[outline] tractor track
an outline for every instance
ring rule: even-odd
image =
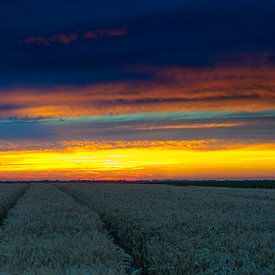
[[[103,228],[106,232],[113,240],[114,244],[127,253],[132,259],[132,264],[129,269],[128,272],[128,274],[143,275],[147,274],[147,272],[145,272],[141,266],[138,266],[134,264],[135,260],[132,256],[130,251],[125,248],[121,243],[114,230],[111,230],[104,220],[101,217],[99,213],[90,206],[83,200],[71,192],[67,191],[69,190],[65,190],[60,186],[56,185],[52,185],[55,187],[59,190],[63,192],[74,199],[76,202],[82,206],[90,208],[93,211],[97,213],[102,223],[103,227]]]
[[[9,213],[15,206],[18,201],[27,191],[30,187],[30,185],[29,183],[26,187],[21,190],[13,200],[6,205],[5,206],[2,210],[0,214],[0,227],[4,226],[5,221],[8,217]]]

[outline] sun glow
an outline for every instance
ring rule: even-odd
[[[162,146],[160,147],[128,148],[112,149],[103,149],[99,150],[74,147],[56,151],[47,150],[27,151],[13,151],[1,152],[0,157],[1,168],[0,169],[0,179],[8,179],[27,178],[40,179],[46,176],[51,179],[73,179],[77,178],[86,179],[105,179],[107,175],[113,179],[143,179],[166,178],[245,178],[253,177],[270,178],[275,177],[275,147],[272,145],[255,145],[245,146],[241,148],[210,150],[187,150]]]

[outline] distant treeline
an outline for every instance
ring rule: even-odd
[[[155,183],[162,184],[180,186],[195,186],[216,187],[220,187],[239,188],[260,188],[271,189],[275,189],[275,180],[239,180],[241,181],[231,180],[218,181],[214,180],[205,181],[201,180],[203,181],[171,181],[157,182]]]
[[[65,183],[86,184],[101,183],[106,184],[110,183],[121,184],[159,184],[179,186],[194,186],[217,187],[241,188],[256,188],[275,189],[275,180],[176,180],[178,181],[172,180],[166,180],[162,181],[158,180],[146,181],[129,181],[125,180],[111,181],[89,180],[74,180],[70,181],[48,180],[42,180],[40,181],[0,181],[0,184],[4,184],[23,183],[21,184],[32,183]]]

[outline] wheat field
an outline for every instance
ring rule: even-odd
[[[143,184],[90,184],[61,183],[57,184],[6,184],[0,186],[1,225],[0,230],[0,274],[274,274],[275,238],[275,190],[243,189],[203,187],[183,187]]]
[[[151,274],[186,274],[209,273],[226,274],[230,273],[241,274],[263,273],[270,274],[274,272],[275,240],[275,194],[273,190],[238,189],[195,187],[180,187],[149,185],[128,185],[107,184],[103,185],[81,185],[61,186],[67,192],[72,193],[100,213],[102,219],[108,226],[109,230],[114,231],[124,247],[129,251],[138,265]]]
[[[123,250],[116,246],[103,230],[101,222],[97,214],[86,207],[80,206],[69,196],[49,185],[30,186],[32,187],[19,200],[15,207],[11,210],[7,219],[3,227],[0,232],[0,265],[1,271],[10,274],[90,274],[94,273],[99,274],[125,274],[130,258]]]

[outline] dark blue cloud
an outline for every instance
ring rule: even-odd
[[[36,85],[81,84],[129,79],[143,79],[147,75],[141,74],[126,73],[124,69],[128,66],[145,65],[171,65],[195,67],[208,66],[226,59],[229,55],[248,53],[255,55],[259,52],[275,51],[275,2],[266,0],[219,1],[215,0],[208,1],[204,0],[196,1],[186,0],[158,1],[157,6],[155,1],[103,1],[97,2],[84,0],[76,1],[29,1],[0,1],[0,70],[1,76],[0,87],[15,85]],[[21,42],[28,36],[40,36],[44,37],[57,35],[61,33],[66,34],[111,27],[116,28],[127,28],[128,32],[126,36],[118,37],[109,37],[102,39],[89,41],[77,39],[68,45],[54,44],[49,47],[44,47],[40,45],[27,45]],[[271,55],[269,62],[274,62],[274,56]]]

